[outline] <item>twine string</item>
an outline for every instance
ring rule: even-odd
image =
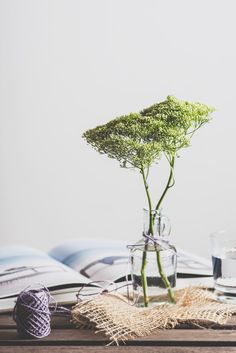
[[[110,281],[92,281],[82,286],[81,287],[77,293],[76,297],[78,302],[82,302],[81,301],[93,299],[98,296],[108,294],[117,293],[122,289],[126,289],[127,302],[131,305],[136,305],[140,296],[140,287],[138,286],[137,290],[138,292],[136,296],[132,295],[131,294],[130,288],[133,288],[133,283],[128,280],[128,275],[126,275],[126,282],[120,285],[119,286],[116,282]],[[95,285],[98,287],[98,291],[94,291],[94,287],[92,287],[92,292],[88,292],[88,288]],[[101,286],[101,283],[106,283],[106,285]]]

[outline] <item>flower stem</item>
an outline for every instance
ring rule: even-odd
[[[141,169],[141,172],[143,179],[144,184],[147,197],[148,201],[149,209],[149,227],[148,234],[149,234],[153,235],[154,231],[153,229],[153,225],[152,208],[152,203],[149,191],[149,187],[147,181],[144,170],[143,166]]]
[[[159,252],[155,243],[156,256],[158,269],[161,277],[164,283],[164,284],[168,291],[168,295],[171,302],[174,303],[176,302],[175,299],[174,293],[171,286],[169,281],[163,270],[161,261],[161,257],[160,250]],[[175,156],[172,156],[169,161],[170,165],[170,172],[168,180],[165,188],[159,200],[155,209],[155,213],[154,218],[156,214],[158,212],[159,212],[161,204],[167,192],[174,184],[174,175],[173,175],[175,160]]]
[[[175,159],[173,155],[170,161],[171,168],[170,173],[167,184],[161,197],[156,207],[156,211],[154,215],[152,213],[152,204],[148,185],[147,180],[143,166],[141,169],[142,176],[148,201],[149,209],[149,225],[148,234],[154,235],[154,222],[156,214],[159,210],[161,204],[168,190],[173,184],[173,171]],[[169,299],[173,303],[175,303],[175,296],[169,281],[162,267],[161,254],[160,249],[159,251],[156,244],[154,241],[155,253],[156,251],[157,266],[162,280],[168,292]],[[145,241],[145,245],[142,258],[141,275],[141,279],[143,291],[144,303],[145,307],[149,306],[148,305],[148,289],[146,272],[147,260],[147,249],[148,245]]]
[[[168,180],[165,188],[156,206],[155,210],[158,211],[159,211],[161,205],[163,200],[166,195],[167,191],[174,185],[174,170],[175,160],[175,156],[172,156],[170,159],[169,163],[170,165],[170,172]]]
[[[147,307],[148,305],[148,288],[146,272],[147,260],[147,253],[148,243],[149,242],[145,241],[145,246],[143,252],[142,258],[141,275],[141,279],[143,291],[144,302],[144,306]],[[144,170],[143,166],[141,169],[141,173],[142,175],[146,193],[148,201],[149,207],[149,228],[148,232],[149,234],[153,234],[153,227],[152,208],[152,204],[148,186],[147,181]]]
[[[169,281],[166,275],[163,270],[161,259],[161,253],[157,248],[156,243],[155,246],[156,256],[158,269],[161,277],[168,292],[168,295],[171,302],[174,303],[176,302],[174,293],[171,286]]]
[[[145,248],[143,252],[142,259],[141,276],[141,280],[143,292],[144,304],[145,307],[148,307],[148,301],[149,303],[148,296],[148,288],[146,272],[147,260],[147,243],[145,243]]]

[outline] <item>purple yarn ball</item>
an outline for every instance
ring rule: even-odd
[[[19,295],[16,302],[13,313],[13,317],[17,325],[17,331],[21,337],[30,338],[41,338],[45,337],[49,335],[51,331],[51,311],[49,307],[50,302],[52,298],[48,290],[44,288],[38,289],[33,289],[22,291]]]

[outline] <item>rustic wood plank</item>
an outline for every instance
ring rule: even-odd
[[[8,313],[7,314],[3,313],[5,314],[0,314],[0,329],[3,328],[7,328],[7,327],[11,328],[16,326],[16,325],[12,317],[12,314]]]
[[[41,347],[43,346],[33,347],[28,346],[26,347],[6,347],[0,347],[0,353],[55,353],[78,353],[78,346],[62,347]],[[143,347],[131,347],[129,346],[115,347],[114,346],[104,347],[80,346],[79,349],[79,353],[139,353],[143,353],[144,349]],[[199,347],[145,347],[145,353],[203,353],[203,348]],[[204,353],[236,353],[236,347],[204,347]]]
[[[62,317],[52,316],[51,327],[54,328],[70,328],[75,326],[70,322],[70,317]],[[16,323],[14,321],[12,317],[12,314],[0,314],[0,329],[4,328],[5,329],[10,328],[14,328],[16,327]]]
[[[232,346],[236,347],[236,330],[210,330],[206,329],[200,330],[169,330],[159,331],[143,338],[137,338],[134,340],[127,341],[126,345],[159,346]],[[53,330],[49,336],[43,339],[20,339],[15,329],[7,329],[5,330],[0,330],[0,345],[2,346],[6,345],[23,346],[31,345],[42,346],[52,345],[63,346],[67,345],[74,346],[80,346],[105,345],[110,341],[101,333],[95,334],[93,330],[73,329],[66,329],[68,330],[59,329]]]
[[[50,335],[42,339],[27,339],[19,337],[18,332],[14,329],[0,329],[0,345],[4,345],[6,343],[10,345],[18,345],[16,344],[24,345],[28,345],[61,344],[68,344],[72,345],[72,342],[79,345],[82,344],[89,344],[91,341],[93,345],[94,344],[102,342],[103,343],[107,343],[108,341],[107,337],[101,333],[96,334],[93,330],[77,329],[57,329],[52,331]]]
[[[52,328],[70,328],[75,327],[70,321],[70,317],[58,317],[54,316],[53,318],[52,316],[52,322],[51,324]],[[0,329],[14,328],[17,326],[16,325],[12,317],[12,314],[8,313],[9,314],[0,314]],[[211,328],[214,329],[228,329],[226,330],[232,329],[236,329],[236,315],[235,315],[228,319],[226,325],[212,324]],[[176,327],[176,329],[190,329],[194,328],[194,325],[185,324],[181,324]]]

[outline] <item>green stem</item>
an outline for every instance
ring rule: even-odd
[[[146,272],[147,260],[147,255],[148,241],[145,241],[145,245],[142,257],[141,277],[142,287],[143,289],[144,305],[146,308],[148,305],[148,288]],[[149,227],[148,234],[153,234],[153,227],[152,208],[152,204],[148,186],[147,179],[145,175],[145,172],[143,167],[141,167],[141,172],[143,179],[144,184],[149,206]]]
[[[145,245],[142,258],[141,277],[142,286],[143,290],[144,302],[145,307],[149,306],[148,305],[148,289],[146,273],[147,259],[147,249],[148,245],[146,241]],[[157,247],[156,243],[154,243],[156,254],[158,270],[165,286],[167,289],[169,297],[171,302],[175,303],[175,299],[174,294],[169,281],[163,270],[161,259],[161,254]],[[148,201],[149,211],[149,227],[148,234],[154,235],[154,228],[153,230],[155,215],[152,214],[152,204],[147,181],[145,174],[144,168],[142,166],[141,171],[142,176]],[[173,181],[173,176],[174,158],[173,156],[170,162],[171,168],[170,174],[167,185],[157,205],[156,211],[158,211],[162,201],[164,198],[168,190],[172,186],[170,186]]]
[[[155,245],[156,255],[158,268],[160,275],[163,281],[168,292],[168,295],[171,302],[174,303],[176,302],[174,293],[171,286],[169,281],[163,270],[161,260],[161,254],[158,250],[155,243]]]
[[[154,231],[153,229],[153,225],[152,208],[152,203],[149,191],[149,188],[145,174],[144,168],[142,166],[141,168],[141,172],[143,179],[144,184],[147,197],[148,201],[149,211],[149,227],[148,234],[152,234],[152,236]]]
[[[162,264],[161,261],[161,256],[160,252],[157,248],[156,244],[155,243],[155,247],[157,262],[158,269],[165,286],[167,289],[170,301],[174,303],[176,302],[175,299],[174,293],[171,286],[169,281],[163,270]],[[157,212],[159,212],[162,202],[167,193],[168,189],[172,187],[174,182],[174,177],[173,173],[175,161],[175,156],[172,156],[169,162],[170,164],[170,172],[168,180],[165,188],[159,200],[155,209],[157,214]],[[157,216],[155,214],[153,217]]]
[[[168,180],[165,188],[156,206],[155,210],[158,211],[159,211],[161,205],[163,200],[166,195],[167,191],[173,186],[174,173],[173,175],[174,170],[175,160],[175,156],[172,156],[169,163],[170,163],[170,172]]]
[[[142,288],[143,290],[144,306],[147,307],[148,307],[148,301],[149,303],[148,296],[148,288],[146,272],[147,260],[147,243],[145,243],[145,246],[142,257],[141,277]]]

